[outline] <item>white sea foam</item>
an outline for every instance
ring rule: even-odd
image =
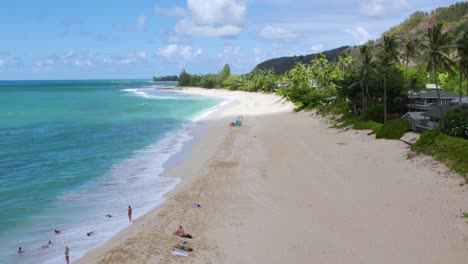
[[[163,93],[152,88],[140,88],[138,89],[122,89],[121,91],[129,93],[130,95],[137,96],[149,99],[171,100],[202,100],[207,98],[195,96],[189,96],[182,94],[170,93],[170,95],[167,95],[167,93]]]

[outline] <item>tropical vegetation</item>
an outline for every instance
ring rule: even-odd
[[[180,78],[176,75],[170,75],[168,76],[161,76],[159,77],[153,76],[152,80],[156,82],[159,81],[178,81],[179,79]]]
[[[462,175],[467,177],[468,173],[468,140],[457,137],[452,137],[440,131],[425,131],[417,142],[411,146],[413,150],[433,156],[437,160],[441,161]]]

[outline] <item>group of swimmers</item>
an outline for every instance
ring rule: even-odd
[[[66,263],[68,264],[70,263],[69,258],[69,252],[70,250],[68,246],[65,247],[65,253],[64,251]],[[129,222],[132,222],[132,208],[129,204],[127,211]],[[50,239],[47,244],[41,246],[41,247],[43,250],[47,249],[51,244],[52,246],[52,242]],[[93,231],[88,232],[87,231],[86,236],[90,237],[97,233],[96,232],[94,229]],[[21,254],[25,252],[25,250],[20,246],[17,251],[18,254]],[[57,235],[61,233],[61,230],[59,229],[54,229],[54,233]],[[111,218],[112,216],[111,214],[107,214],[106,217]]]

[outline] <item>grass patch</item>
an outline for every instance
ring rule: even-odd
[[[376,133],[382,129],[383,124],[372,121],[357,121],[354,125],[353,129],[362,130],[369,129],[374,131]]]
[[[468,140],[461,138],[448,136],[440,131],[425,131],[417,142],[411,146],[413,150],[433,156],[437,160],[442,162],[455,171],[459,173],[466,178],[468,174]]]
[[[463,214],[462,212],[462,218],[468,218],[468,212],[464,212]]]
[[[383,124],[382,128],[376,134],[376,138],[393,139],[398,139],[402,137],[409,129],[409,125],[408,120],[404,119],[396,119],[387,122]]]

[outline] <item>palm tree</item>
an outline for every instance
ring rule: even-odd
[[[352,62],[352,58],[348,53],[344,52],[339,56],[339,62],[338,60],[339,67],[342,72],[343,78],[349,66]]]
[[[409,60],[410,58],[414,58],[417,55],[416,46],[411,40],[408,40],[404,46],[404,52],[405,70],[405,78],[408,79],[408,66]]]
[[[453,38],[451,34],[447,32],[443,32],[443,23],[438,23],[431,28],[428,28],[426,39],[426,43],[421,43],[423,50],[423,57],[426,61],[427,65],[427,70],[428,72],[432,70],[436,87],[436,90],[438,98],[438,103],[441,115],[441,120],[442,128],[446,127],[445,126],[445,121],[442,109],[440,97],[440,93],[438,85],[437,72],[438,68],[441,68],[451,74],[453,71],[452,67],[453,63],[449,56],[452,42]]]
[[[368,45],[365,44],[360,47],[360,54],[359,58],[360,66],[357,73],[357,80],[348,87],[352,88],[358,85],[361,89],[361,93],[362,105],[365,111],[367,104],[367,97],[369,97],[368,86],[368,80],[370,75],[374,70],[375,63],[374,62],[373,56],[370,49]]]
[[[388,73],[388,68],[396,62],[397,64],[400,61],[398,51],[398,43],[393,35],[389,36],[384,36],[383,50],[381,54],[381,57],[382,63],[384,67],[384,81],[383,79],[384,87],[384,122],[386,121],[387,113],[387,102],[386,98],[387,90],[387,81],[386,81]]]
[[[464,36],[458,41],[457,46],[458,61],[459,71],[460,76],[459,77],[459,102],[461,105],[462,94],[463,96],[462,89],[462,82],[463,76],[464,74],[466,81],[467,79],[467,88],[466,86],[467,91],[466,91],[468,96],[468,33],[465,32]]]

